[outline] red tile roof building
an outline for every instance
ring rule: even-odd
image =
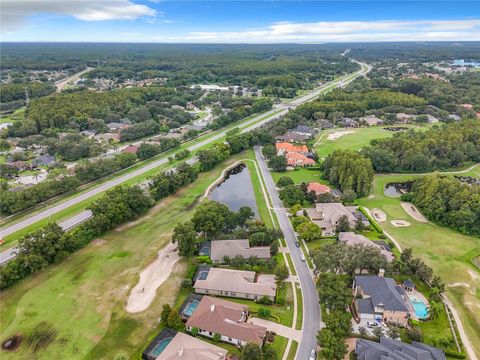
[[[314,191],[316,195],[318,195],[328,193],[332,190],[331,189],[329,186],[315,182],[310,182],[307,187],[308,192]]]

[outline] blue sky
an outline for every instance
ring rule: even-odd
[[[361,41],[389,41],[480,40],[480,2],[476,1],[269,1],[177,1],[137,0],[1,0],[1,41],[143,42],[241,43],[277,43],[294,42],[307,43]]]

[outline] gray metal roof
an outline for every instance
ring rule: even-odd
[[[389,339],[385,337],[381,337],[379,343],[374,341],[362,339],[357,340],[355,352],[356,352],[358,360],[378,360],[382,359],[405,360],[445,360],[446,358],[444,354],[441,350],[426,344],[415,342],[411,344],[407,344],[400,341]]]
[[[371,297],[374,306],[383,305],[384,309],[395,311],[403,311],[408,312],[408,310],[401,295],[396,288],[396,282],[391,278],[386,278],[373,275],[368,275],[366,276],[355,276],[355,285],[363,288],[363,292]]]

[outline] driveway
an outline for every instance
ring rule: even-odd
[[[263,319],[253,317],[248,320],[248,322],[259,326],[266,327],[270,331],[274,332],[279,335],[296,341],[300,343],[302,332],[301,330],[296,330],[290,327],[285,326],[274,322]]]

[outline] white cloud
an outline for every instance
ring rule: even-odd
[[[264,43],[287,42],[337,42],[360,41],[419,41],[450,40],[455,41],[480,40],[480,19],[470,19],[468,20],[417,20],[413,21],[403,20],[357,21],[325,22],[300,23],[284,22],[274,23],[263,29],[248,29],[243,31],[227,32],[191,32],[185,36],[165,37],[156,37],[157,41],[176,42],[227,43]]]
[[[2,32],[13,31],[21,28],[25,25],[27,17],[38,14],[51,14],[72,16],[80,20],[87,21],[126,20],[133,20],[145,16],[152,17],[156,15],[156,11],[146,5],[136,4],[129,0],[1,0],[1,28]]]

